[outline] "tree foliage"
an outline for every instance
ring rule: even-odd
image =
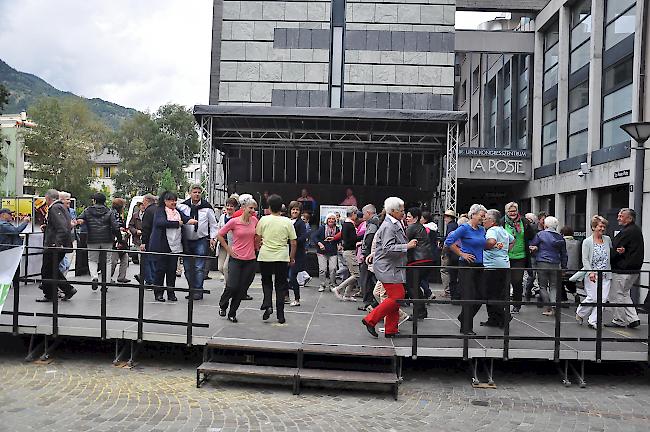
[[[9,99],[10,93],[4,85],[0,83],[0,114],[2,114],[5,105],[9,104]]]
[[[174,193],[178,192],[178,186],[174,178],[172,171],[168,168],[163,171],[158,192],[160,194],[165,191],[174,192]]]
[[[187,187],[187,182],[182,168],[189,164],[199,148],[198,136],[194,126],[193,115],[181,105],[169,104],[161,107],[153,114],[136,114],[132,119],[125,121],[114,137],[112,145],[122,160],[119,171],[115,178],[116,187],[119,192],[127,196],[154,192],[158,190],[166,170],[178,189],[183,190]]]
[[[91,155],[104,145],[107,135],[107,127],[90,111],[84,100],[44,98],[28,109],[37,126],[24,133],[26,157],[30,165],[31,176],[37,189],[41,192],[49,188],[67,191],[80,200],[86,200],[91,193],[92,169]]]

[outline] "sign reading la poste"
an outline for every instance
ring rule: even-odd
[[[497,149],[477,148],[461,148],[459,151],[459,177],[463,178],[482,179],[519,180],[526,180],[531,174],[531,166],[530,153],[526,150]]]
[[[526,172],[523,160],[508,160],[498,159],[476,158],[470,158],[470,172],[506,174],[526,174]]]

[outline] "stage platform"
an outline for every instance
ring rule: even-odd
[[[394,347],[398,356],[409,357],[413,355],[411,338],[387,339],[380,334],[379,339],[372,338],[360,322],[365,313],[356,309],[361,303],[338,301],[331,292],[317,292],[318,280],[314,279],[302,290],[301,307],[286,307],[286,324],[279,324],[274,315],[267,321],[262,321],[260,307],[262,296],[260,280],[258,274],[249,292],[255,300],[242,302],[238,317],[239,323],[234,324],[218,316],[218,301],[223,289],[223,282],[219,281],[216,272],[211,272],[212,280],[206,280],[205,289],[211,290],[204,300],[194,302],[193,322],[209,326],[193,328],[191,344],[204,347],[212,338],[255,341],[262,343],[282,342],[355,347]],[[582,360],[596,360],[596,342],[579,339],[596,337],[596,332],[575,322],[575,306],[561,309],[561,336],[575,338],[579,340],[561,342],[557,359],[553,340],[510,340],[506,356],[511,359]],[[448,338],[417,338],[417,357],[450,358],[504,358],[504,341],[488,337],[503,335],[503,330],[478,326],[487,318],[483,307],[475,320],[476,337],[469,340],[466,352],[463,348],[464,340]],[[138,288],[112,287],[106,292],[107,308],[106,339],[137,340]],[[616,337],[624,341],[602,343],[601,360],[648,361],[648,342],[625,342],[626,339],[648,339],[648,315],[640,315],[643,324],[635,329],[615,329],[603,328],[603,338]],[[52,335],[52,317],[36,316],[36,313],[52,313],[52,304],[34,302],[42,293],[34,284],[24,286],[21,282],[19,304],[19,334]],[[555,318],[541,315],[541,309],[534,306],[524,306],[520,315],[514,315],[510,327],[510,336],[553,338],[555,334]],[[456,318],[461,307],[449,304],[428,305],[428,318],[418,323],[418,335],[458,335],[459,324]],[[155,302],[151,291],[145,291],[143,315],[145,319],[186,322],[188,311],[184,292],[177,292],[178,302]],[[100,290],[92,291],[89,285],[77,285],[78,292],[71,301],[59,303],[59,314],[81,315],[86,314],[100,316],[101,302]],[[144,323],[142,337],[144,341],[187,344],[187,327],[180,325]],[[97,338],[101,337],[100,320],[58,317],[58,335]],[[0,322],[0,332],[12,332],[13,289],[7,298]],[[400,328],[401,334],[407,336],[412,332],[412,322],[405,322]],[[128,277],[132,278],[138,266],[130,265]],[[179,287],[188,287],[183,277],[176,280]],[[128,317],[132,321],[115,321],[109,317]],[[612,319],[610,313],[605,311],[603,323]],[[87,276],[75,280],[89,281]]]

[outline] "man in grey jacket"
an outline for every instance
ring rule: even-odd
[[[190,198],[178,205],[177,209],[190,218],[198,220],[198,224],[194,225],[183,225],[184,253],[190,255],[209,256],[209,248],[214,249],[215,247],[218,230],[214,209],[206,200],[202,198],[202,187],[197,184],[191,186]],[[190,288],[195,289],[202,290],[206,271],[206,258],[185,257],[183,261],[186,277]],[[203,292],[196,292],[192,294],[194,300],[199,300],[203,299]],[[187,294],[186,299],[191,298]]]
[[[375,234],[375,252],[373,260],[373,269],[376,277],[383,285],[388,296],[382,303],[371,311],[362,321],[369,333],[374,337],[378,337],[375,327],[379,321],[385,317],[385,337],[390,338],[398,334],[399,306],[396,301],[404,298],[404,285],[406,281],[406,272],[405,267],[407,263],[407,250],[417,246],[417,240],[408,241],[401,221],[404,214],[404,202],[398,197],[388,197],[383,204],[386,212],[386,218]]]

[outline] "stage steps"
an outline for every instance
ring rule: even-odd
[[[351,346],[308,344],[289,342],[261,341],[220,338],[213,338],[205,346],[203,363],[197,368],[197,388],[212,376],[219,376],[246,382],[269,382],[292,385],[294,394],[299,394],[302,386],[334,386],[339,388],[366,389],[370,388],[389,389],[397,401],[399,386],[401,379],[401,359],[397,356],[394,347]]]

